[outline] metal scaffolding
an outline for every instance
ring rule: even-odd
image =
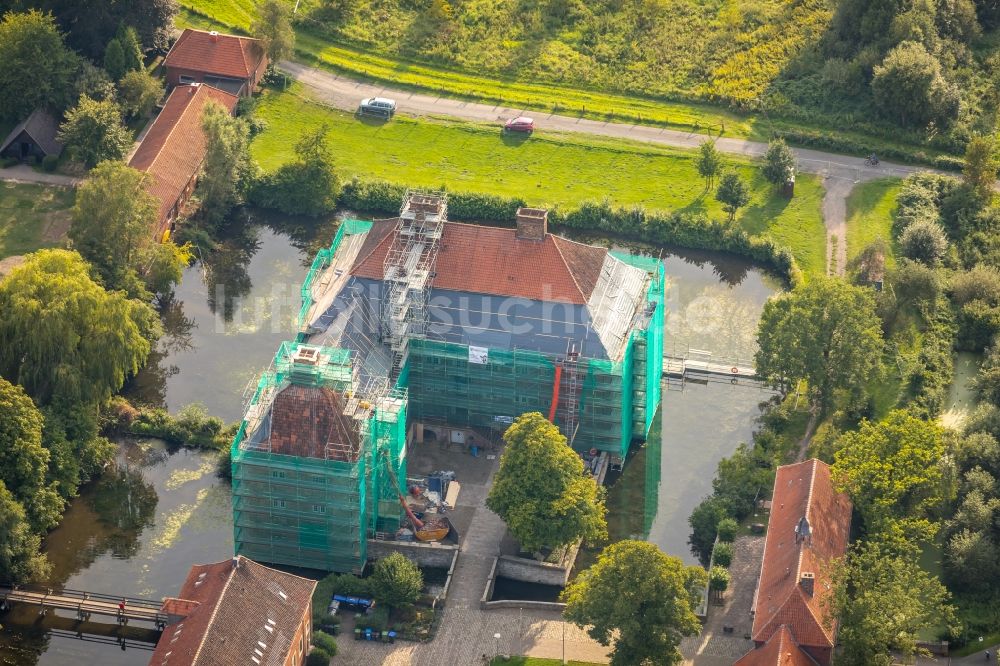
[[[390,379],[395,379],[408,358],[410,340],[424,338],[427,330],[427,303],[433,282],[435,265],[447,214],[447,199],[445,193],[408,191],[402,205],[392,244],[385,258],[383,277],[386,296],[383,301],[382,314],[382,336],[392,352]]]

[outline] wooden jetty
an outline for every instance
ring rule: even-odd
[[[75,590],[28,589],[15,586],[0,586],[0,610],[14,603],[38,606],[42,615],[52,610],[61,610],[74,612],[78,621],[88,621],[92,615],[99,616],[113,617],[118,624],[124,625],[131,621],[151,622],[158,629],[162,630],[172,619],[171,615],[161,610],[162,602],[148,599],[121,597]],[[124,609],[120,604],[124,600]]]

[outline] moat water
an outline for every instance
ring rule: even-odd
[[[236,225],[218,252],[188,268],[172,302],[164,310],[165,335],[149,365],[127,388],[130,399],[175,410],[196,401],[228,422],[240,419],[245,391],[268,364],[278,344],[292,336],[299,305],[299,286],[317,249],[329,243],[337,221],[300,223],[256,217]],[[121,441],[117,465],[101,479],[81,489],[60,526],[47,537],[44,548],[53,565],[51,586],[151,598],[176,594],[191,564],[218,561],[232,556],[233,542],[228,485],[215,476],[216,454],[169,448],[157,440]],[[766,393],[745,385],[687,382],[681,390],[664,390],[662,413],[652,434],[654,439],[629,460],[623,479],[609,492],[609,521],[614,536],[648,538],[666,551],[694,562],[686,544],[689,512],[709,491],[716,463],[749,438]],[[764,302],[781,287],[775,280],[745,262],[716,254],[663,252],[668,282],[666,331],[667,353],[697,348],[719,357],[752,358],[757,320]],[[142,642],[150,633],[131,627],[124,645],[73,634],[72,623],[37,615],[37,610],[21,607],[0,617],[0,665],[146,665],[151,654]]]

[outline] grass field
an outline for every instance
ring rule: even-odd
[[[265,170],[271,171],[294,157],[294,144],[304,131],[325,123],[331,128],[331,142],[338,170],[345,177],[358,176],[383,179],[407,185],[522,197],[533,206],[570,206],[607,197],[615,205],[641,204],[649,209],[684,210],[723,218],[721,206],[704,188],[691,152],[578,135],[538,132],[531,137],[503,137],[495,126],[398,117],[389,123],[361,122],[352,115],[325,107],[304,97],[295,85],[286,92],[267,91],[257,112],[268,128],[254,139],[252,153]],[[804,272],[819,275],[824,269],[824,229],[821,217],[822,189],[817,178],[804,175],[798,179],[796,197],[789,201],[777,195],[755,167],[746,162],[729,161],[752,187],[751,203],[738,216],[738,223],[754,234],[768,234],[792,249]]]
[[[69,210],[73,205],[75,193],[71,188],[0,182],[0,259],[10,256],[25,254],[41,248],[61,246],[65,243],[65,235],[69,225]]]
[[[295,58],[309,64],[360,79],[379,82],[402,88],[427,91],[446,96],[487,101],[514,107],[601,119],[639,122],[710,134],[766,140],[776,131],[804,131],[813,133],[827,129],[819,124],[751,113],[735,114],[717,106],[690,101],[692,94],[637,92],[620,92],[622,76],[602,85],[593,79],[546,81],[546,76],[518,77],[476,66],[458,67],[417,60],[402,53],[389,54],[327,37],[311,31],[298,29]],[[253,17],[253,0],[181,0],[182,10],[177,19],[178,26],[246,32]],[[870,136],[837,126],[837,138],[884,152],[890,148],[912,153],[914,146],[901,139]],[[921,144],[918,149],[930,158],[941,153]],[[685,60],[681,69],[689,70],[693,67]],[[672,27],[667,33],[676,35]]]
[[[895,208],[896,198],[901,187],[901,180],[894,178],[887,178],[858,184],[852,192],[847,203],[847,248],[848,260],[853,259],[879,237],[891,243],[892,214]],[[887,266],[892,267],[896,261],[891,253],[886,259]]]

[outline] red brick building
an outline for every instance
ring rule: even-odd
[[[833,560],[843,556],[848,546],[852,506],[847,496],[834,490],[828,464],[813,459],[779,467],[777,471],[760,577],[754,601],[752,638],[756,647],[736,662],[737,666],[828,666],[831,662],[837,631],[836,621],[828,622],[826,604],[831,594],[830,567]]]
[[[166,230],[172,230],[181,210],[193,191],[207,148],[207,141],[201,124],[205,106],[211,101],[219,103],[231,113],[238,100],[236,96],[205,85],[194,84],[175,87],[162,110],[151,126],[128,165],[150,175],[148,191],[160,201],[156,238],[162,238]]]
[[[311,638],[311,598],[316,585],[314,581],[272,569],[242,557],[235,557],[219,563],[192,566],[178,598],[165,599],[163,611],[181,619],[165,627],[149,662],[151,666],[302,666],[309,649]]]
[[[268,65],[268,60],[259,39],[189,29],[185,29],[168,53],[164,61],[167,83],[169,87],[193,83],[203,83],[238,96],[250,96],[259,83]]]

